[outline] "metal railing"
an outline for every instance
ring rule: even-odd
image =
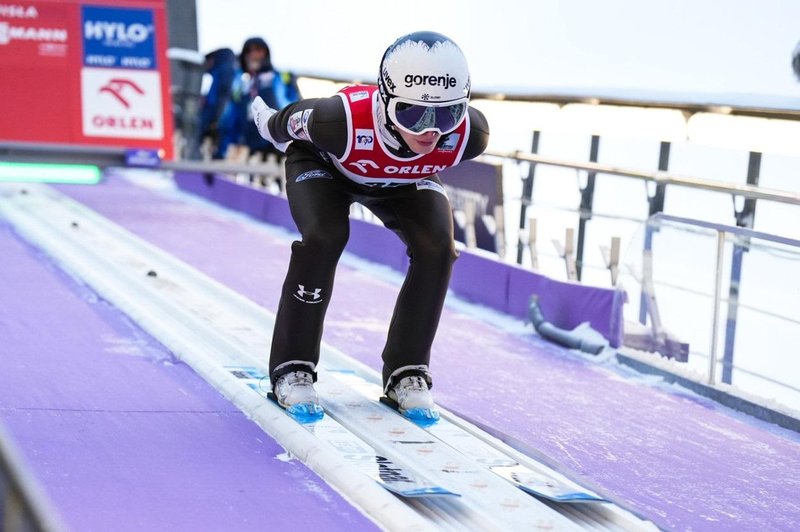
[[[707,381],[711,386],[717,383],[717,368],[719,364],[719,344],[721,307],[724,302],[730,307],[739,305],[738,300],[732,300],[723,293],[725,256],[725,247],[727,242],[732,241],[732,248],[730,260],[731,265],[736,264],[734,256],[740,250],[749,248],[753,240],[782,245],[795,250],[800,258],[800,240],[773,235],[749,229],[661,214],[656,214],[647,221],[648,227],[656,229],[665,222],[696,228],[708,229],[715,234],[714,266],[712,304],[713,305],[710,339]],[[728,359],[729,353],[725,353],[726,357],[722,362],[723,368],[728,371],[732,370],[732,359]]]
[[[756,231],[752,227],[756,202],[764,200],[800,207],[800,194],[789,191],[767,188],[751,184],[736,184],[671,173],[666,171],[647,171],[591,162],[563,160],[520,151],[502,152],[490,150],[484,153],[486,157],[531,164],[528,176],[523,178],[523,191],[520,200],[519,252],[516,261],[522,265],[523,230],[526,218],[526,210],[535,205],[532,183],[536,166],[541,165],[571,169],[588,173],[592,179],[602,174],[629,178],[655,184],[661,195],[660,201],[655,201],[648,191],[650,217],[640,220],[644,233],[641,249],[642,270],[636,279],[641,285],[639,323],[645,325],[650,321],[650,329],[645,331],[650,340],[642,343],[630,342],[629,346],[659,353],[682,362],[688,361],[689,344],[665,332],[663,321],[670,318],[659,311],[655,296],[656,284],[660,291],[667,290],[666,282],[653,280],[653,238],[659,224],[667,222],[680,223],[688,227],[714,230],[717,235],[714,288],[710,296],[713,302],[713,318],[707,325],[710,332],[706,383],[713,386],[719,382],[732,385],[734,370],[784,387],[800,394],[800,389],[784,380],[777,380],[759,372],[737,367],[734,363],[734,357],[738,309],[742,308],[761,315],[784,318],[768,309],[742,306],[739,300],[742,278],[743,254],[751,250],[751,241],[779,244],[800,252],[800,241]],[[735,211],[737,203],[745,206],[734,213],[738,227],[671,216],[663,213],[663,199],[667,186],[709,191],[731,197]],[[569,271],[576,271],[575,262],[581,267],[585,224],[581,223],[578,227],[578,257],[570,256],[568,251],[559,253]],[[580,206],[563,209],[579,216],[582,222],[593,216],[591,200],[587,202],[582,188]],[[616,284],[619,256],[613,261],[609,261],[604,253],[607,268],[611,271],[611,285]],[[747,181],[754,172],[757,177],[760,154],[751,153]],[[722,304],[727,306],[727,319],[724,329],[720,327]],[[723,254],[725,243],[733,240],[733,247],[729,257]],[[723,270],[724,260],[730,261],[730,276],[726,279]],[[721,379],[718,373],[720,355],[722,372]],[[687,290],[686,286],[677,286],[674,290]],[[535,259],[535,251],[531,250],[532,263]],[[568,228],[568,241],[573,237]],[[706,355],[694,349],[694,354]],[[580,280],[579,272],[573,280]]]
[[[653,182],[660,185],[673,185],[729,194],[733,197],[739,196],[748,199],[761,199],[796,205],[800,205],[800,193],[780,190],[744,184],[734,184],[691,176],[684,176],[663,171],[654,171],[650,172],[591,162],[567,161],[519,151],[509,152],[502,152],[487,150],[484,155],[505,159],[586,171],[598,174],[606,174],[634,178],[645,181]]]

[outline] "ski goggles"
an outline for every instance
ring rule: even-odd
[[[391,99],[388,108],[388,114],[390,119],[396,126],[405,131],[414,134],[419,134],[429,131],[437,131],[442,134],[449,133],[458,127],[466,115],[468,106],[468,98],[443,103],[421,104],[416,101],[396,97]]]

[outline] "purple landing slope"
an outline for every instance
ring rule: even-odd
[[[798,435],[738,414],[677,388],[654,384],[625,375],[620,368],[587,361],[529,334],[510,333],[475,316],[447,307],[444,312],[433,355],[434,391],[439,403],[501,434],[518,446],[525,447],[585,481],[610,498],[669,530],[796,530],[800,521],[800,439]],[[270,229],[175,193],[156,193],[118,179],[111,179],[98,187],[63,187],[59,189],[274,312],[288,259],[292,235]],[[337,273],[337,284],[329,310],[324,341],[376,369],[380,369],[380,352],[398,288],[396,282],[341,264]]]
[[[32,475],[36,478],[65,527],[71,530],[120,530],[124,531],[284,529],[369,530],[377,528],[305,466],[296,460],[285,461],[282,448],[187,366],[172,359],[171,354],[117,311],[49,262],[47,258],[21,240],[0,219],[0,420]]]

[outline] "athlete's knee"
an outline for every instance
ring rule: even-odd
[[[349,239],[349,224],[327,224],[323,220],[310,226],[304,227],[301,246],[319,258],[326,257],[339,257],[343,251]]]
[[[430,264],[437,264],[443,267],[447,267],[451,266],[458,256],[452,237],[446,233],[437,235],[433,234],[428,235],[414,243],[410,251],[413,260]]]

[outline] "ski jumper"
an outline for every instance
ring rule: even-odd
[[[272,382],[285,373],[296,370],[313,371],[319,360],[324,317],[332,296],[336,266],[349,237],[349,213],[352,202],[363,204],[405,243],[410,263],[394,309],[383,351],[383,385],[387,387],[408,374],[420,374],[430,382],[429,371],[430,353],[449,283],[452,265],[457,256],[454,243],[451,207],[437,172],[480,154],[488,143],[488,127],[482,113],[470,107],[467,117],[456,130],[442,137],[433,153],[421,155],[404,148],[389,134],[382,122],[381,104],[375,86],[355,85],[343,89],[333,97],[301,100],[276,113],[269,121],[270,132],[278,142],[292,141],[286,152],[286,191],[292,215],[302,239],[294,242],[277,313],[270,355],[270,375]]]

